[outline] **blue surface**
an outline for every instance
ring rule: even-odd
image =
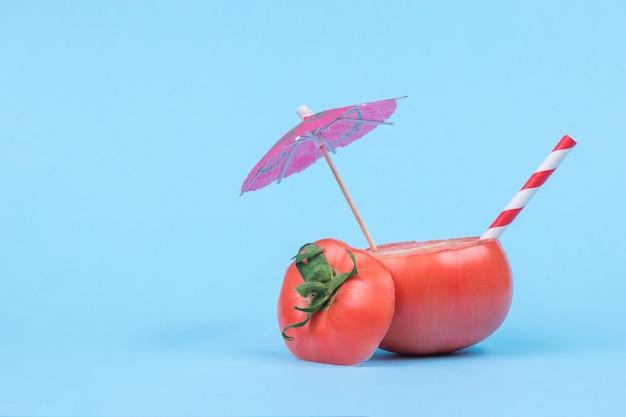
[[[466,415],[489,416],[622,415],[626,412],[624,235],[626,72],[626,12],[623,2],[347,2],[56,2],[0,1],[0,415],[29,416],[347,416]],[[359,367],[340,367],[298,361],[285,348],[276,324],[275,305],[284,269],[302,243],[331,236],[363,248],[367,245],[323,162],[279,184],[239,197],[239,188],[247,173],[277,139],[298,122],[294,109],[304,103],[317,110],[404,95],[390,126],[381,127],[335,156],[336,163],[376,243],[480,235],[562,136],[569,133],[579,144],[501,238],[514,271],[515,293],[510,313],[500,330],[479,345],[448,357],[403,358],[381,352]]]

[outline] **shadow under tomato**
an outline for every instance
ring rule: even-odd
[[[485,355],[485,351],[479,347],[474,347],[476,346],[453,352],[427,355],[406,355],[389,352],[379,349],[377,350],[369,360],[361,364],[360,366],[383,366],[396,365],[403,363],[437,360],[455,360],[465,358],[473,358]]]

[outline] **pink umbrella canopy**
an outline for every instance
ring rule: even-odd
[[[279,182],[284,178],[301,171],[311,165],[323,156],[326,160],[354,215],[372,250],[377,251],[376,247],[329,155],[328,150],[335,152],[336,148],[345,146],[360,138],[381,124],[392,124],[386,121],[396,110],[396,98],[360,104],[333,109],[314,114],[308,107],[302,106],[296,110],[303,121],[282,137],[278,141],[256,165],[245,180],[241,189],[241,194],[248,191],[253,191],[266,186],[275,181]]]
[[[360,138],[374,129],[381,124],[392,124],[385,121],[396,111],[396,99],[388,99],[379,101],[360,104],[327,110],[314,114],[304,105],[297,110],[303,121],[284,135],[278,141],[254,167],[245,180],[241,188],[241,193],[257,190],[307,168],[323,156],[322,146],[334,152],[336,148],[345,146]]]

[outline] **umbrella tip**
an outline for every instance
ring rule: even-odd
[[[302,105],[296,109],[296,113],[297,113],[301,120],[304,120],[305,118],[314,114],[311,109],[307,106],[306,105]]]

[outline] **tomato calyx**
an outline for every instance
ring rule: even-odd
[[[346,249],[347,254],[349,255],[353,263],[353,268],[350,272],[339,273],[336,269],[331,267],[324,253],[324,249],[314,243],[310,243],[301,247],[298,253],[294,258],[296,267],[303,279],[304,283],[294,288],[298,293],[307,302],[307,307],[302,307],[294,306],[294,309],[307,313],[306,317],[303,321],[291,324],[285,327],[282,332],[283,338],[288,341],[293,340],[293,337],[287,335],[286,331],[292,328],[297,328],[306,325],[314,314],[329,307],[337,292],[341,285],[349,278],[358,274],[355,257],[350,250]]]

